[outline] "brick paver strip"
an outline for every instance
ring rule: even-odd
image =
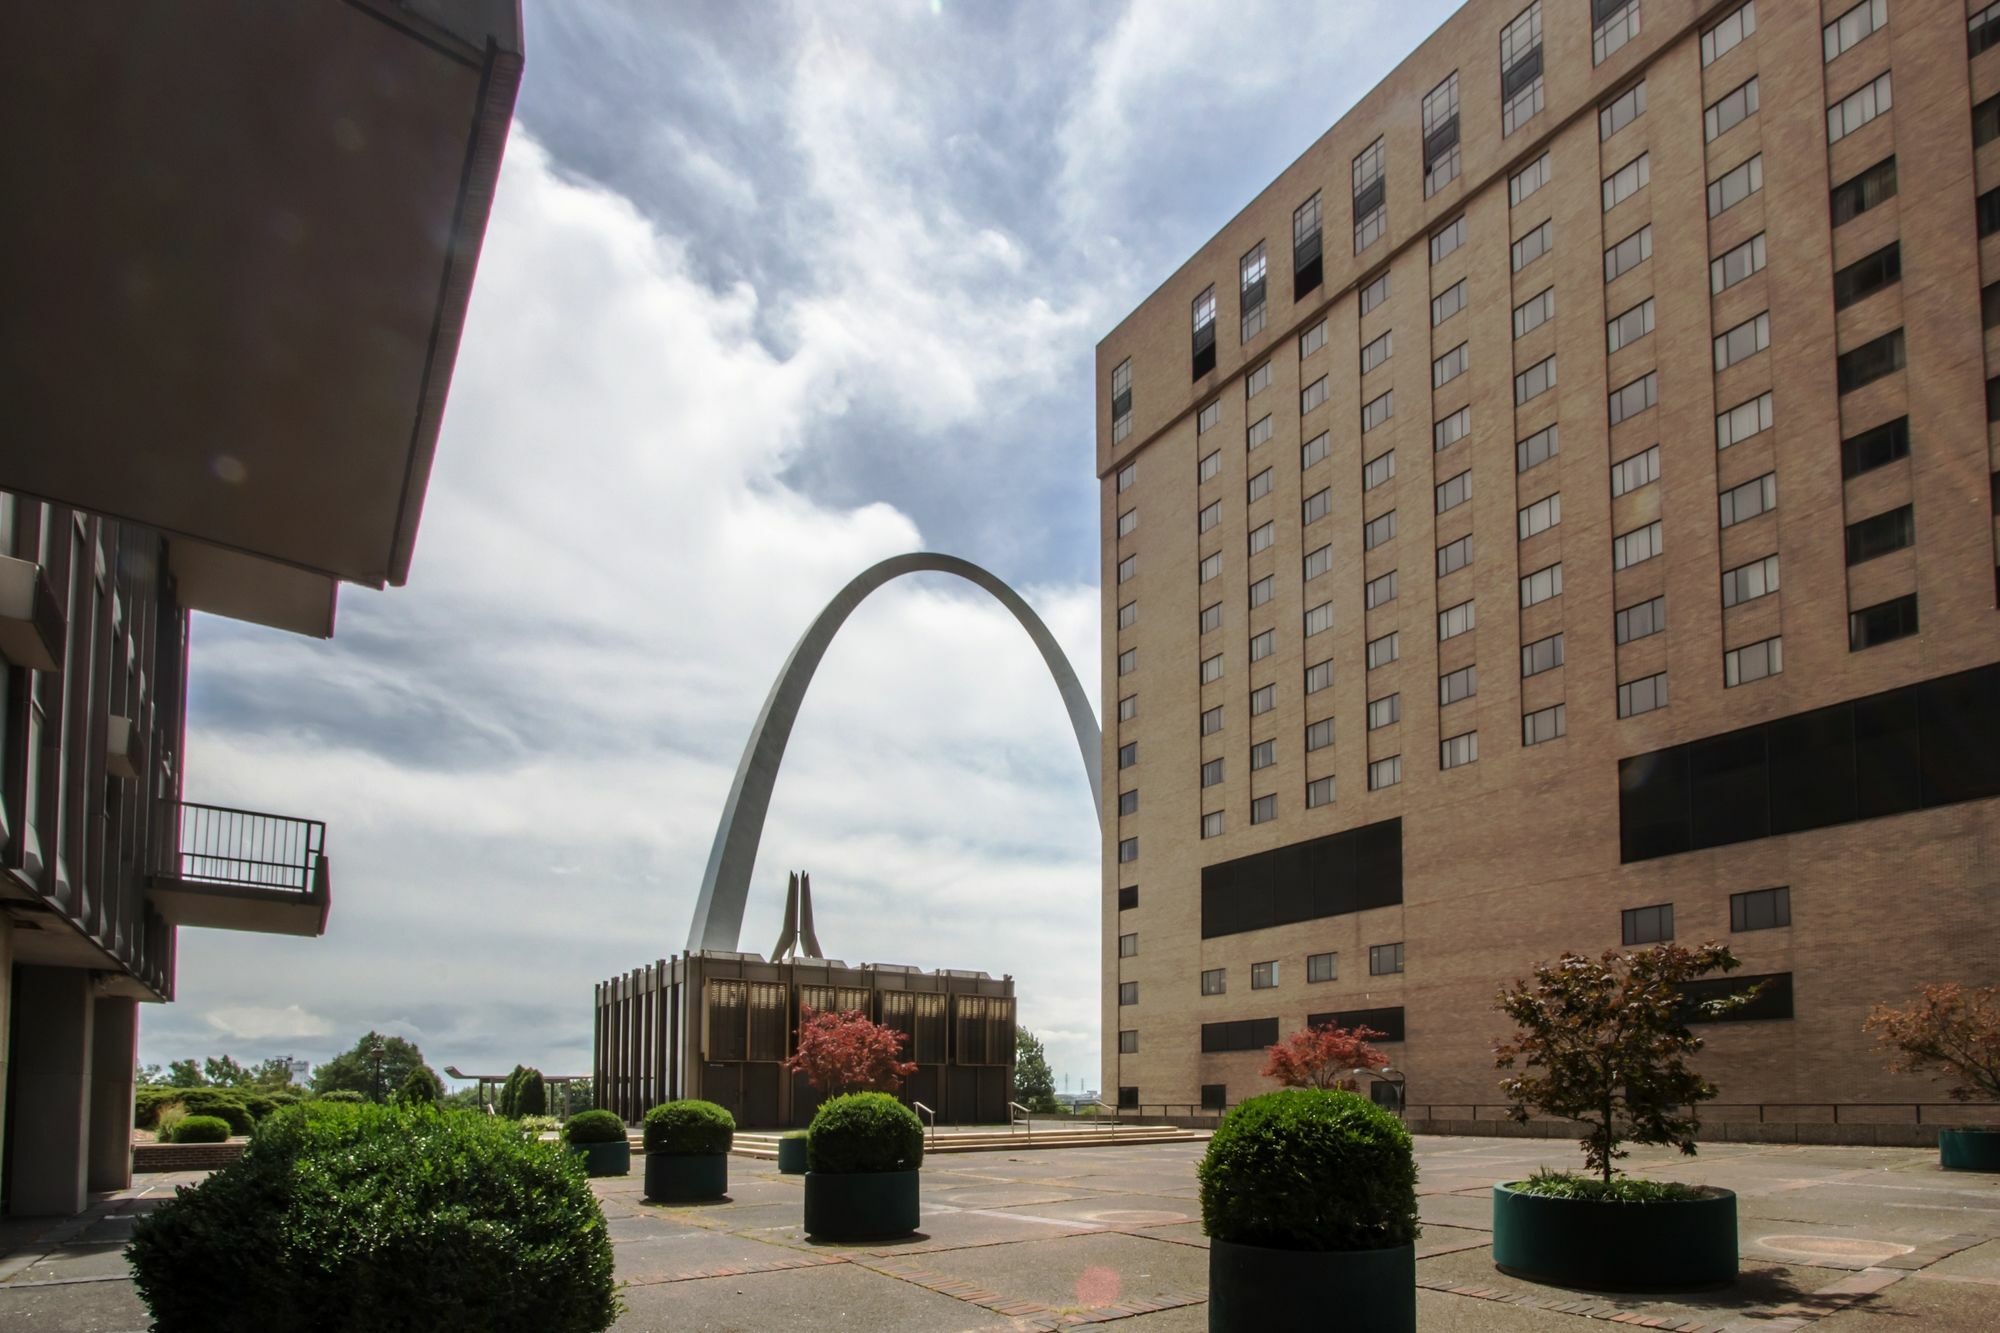
[[[844,1256],[799,1256],[801,1257],[739,1264],[646,1278],[623,1279],[626,1284],[634,1287],[669,1284],[718,1277],[732,1277],[843,1264],[850,1261]]]
[[[1793,1333],[1902,1281],[1912,1273],[1882,1265],[1852,1273],[1809,1294],[1806,1300],[1771,1308],[1740,1311],[1741,1318],[1755,1322],[1750,1325],[1770,1333]],[[1526,1308],[1557,1311],[1595,1320],[1649,1328],[1673,1329],[1680,1333],[1718,1333],[1720,1326],[1690,1321],[1675,1323],[1672,1316],[1653,1316],[1591,1301],[1557,1302],[1539,1295],[1444,1281],[1428,1280],[1418,1277],[1418,1288]],[[1953,1237],[1973,1244],[1977,1237]]]
[[[867,1260],[855,1256],[844,1261],[1011,1318],[1032,1320],[1031,1328],[1046,1330],[1117,1321],[1143,1314],[1207,1303],[1206,1293],[1183,1293],[1142,1300],[1130,1299],[1084,1311],[1060,1310],[1033,1300],[1011,1300],[976,1285],[903,1261],[898,1255]]]

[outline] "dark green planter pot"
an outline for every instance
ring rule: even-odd
[[[1946,1169],[1981,1172],[2000,1172],[2000,1128],[1949,1128],[1939,1131],[1940,1166]]]
[[[569,1150],[584,1159],[588,1174],[592,1177],[629,1175],[631,1167],[631,1154],[629,1140],[568,1145]]]
[[[1363,1333],[1413,1333],[1417,1326],[1414,1244],[1362,1251],[1304,1251],[1276,1249],[1211,1240],[1208,1321],[1209,1333],[1240,1333],[1243,1329],[1267,1333],[1336,1328]]]
[[[869,1240],[907,1235],[917,1229],[919,1218],[919,1171],[842,1174],[806,1171],[804,1186],[804,1228],[808,1235],[829,1240]]]
[[[1505,1185],[1494,1186],[1493,1258],[1497,1268],[1512,1275],[1553,1285],[1596,1289],[1653,1290],[1721,1285],[1733,1282],[1739,1273],[1736,1195],[1723,1189],[1697,1200],[1640,1204],[1552,1198],[1516,1192]]]
[[[778,1140],[777,1161],[780,1172],[787,1174],[805,1174],[808,1168],[808,1141],[805,1137],[791,1138],[782,1137]]]
[[[693,1202],[719,1199],[727,1193],[727,1154],[679,1155],[648,1152],[645,1156],[645,1197],[649,1200],[664,1202]]]

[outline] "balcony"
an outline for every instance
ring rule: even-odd
[[[31,670],[54,671],[61,669],[65,627],[63,611],[39,563],[0,555],[0,660]]]
[[[174,925],[314,937],[323,934],[330,906],[329,867],[324,851],[325,822],[181,801],[157,850],[150,878],[149,898],[162,917]]]

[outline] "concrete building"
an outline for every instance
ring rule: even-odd
[[[1710,1028],[1701,1068],[1722,1086],[1714,1132],[1905,1135],[1938,1086],[1889,1075],[1860,1026],[1869,1006],[1932,981],[2000,978],[2000,615],[1996,615],[1996,418],[2000,411],[2000,196],[2000,6],[1944,0],[1470,0],[1102,341],[1097,352],[1105,668],[1103,977],[1104,1086],[1129,1105],[1233,1103],[1258,1090],[1262,1045],[1325,1015],[1382,1028],[1417,1119],[1444,1125],[1499,1116],[1496,990],[1560,951],[1720,939],[1772,985],[1744,1020]]]
[[[74,1213],[93,1191],[128,1184],[138,1005],[174,998],[177,930],[199,926],[315,936],[325,930],[332,886],[325,826],[314,818],[222,809],[184,801],[187,634],[193,610],[321,637],[331,635],[339,582],[378,587],[405,582],[452,368],[523,64],[515,0],[301,0],[264,5],[197,0],[158,8],[11,6],[0,18],[0,40],[15,56],[0,89],[0,121],[24,129],[0,144],[0,178],[34,207],[0,210],[0,397],[8,414],[0,445],[0,1084],[5,1090],[0,1192],[12,1214]]]

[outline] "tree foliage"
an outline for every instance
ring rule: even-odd
[[[829,1098],[854,1091],[894,1092],[918,1065],[899,1059],[905,1037],[895,1029],[872,1022],[858,1011],[840,1013],[803,1008],[795,1054],[783,1063],[785,1070],[804,1073],[811,1085]]]
[[[1059,1109],[1055,1096],[1054,1077],[1047,1060],[1043,1043],[1033,1032],[1023,1027],[1017,1027],[1016,1057],[1014,1077],[1014,1097],[1032,1112],[1053,1113]]]
[[[1893,1052],[1889,1067],[1895,1072],[1939,1074],[1954,1081],[1948,1095],[1961,1102],[1978,1098],[2000,1100],[2000,985],[1971,989],[1957,983],[1924,985],[1915,1001],[1903,1009],[1877,1004],[1863,1026]]]
[[[399,1104],[408,1105],[422,1104],[435,1106],[441,1103],[445,1095],[442,1081],[436,1073],[427,1066],[419,1066],[408,1074],[398,1089],[396,1099]]]
[[[1501,993],[1497,1007],[1519,1026],[1514,1038],[1495,1044],[1497,1068],[1527,1070],[1501,1081],[1515,1121],[1527,1122],[1530,1111],[1586,1123],[1590,1130],[1581,1140],[1588,1168],[1611,1181],[1614,1161],[1628,1155],[1622,1143],[1672,1145],[1688,1156],[1696,1153],[1697,1103],[1715,1098],[1718,1089],[1685,1064],[1704,1044],[1686,1027],[1690,1009],[1717,1018],[1750,1002],[1758,988],[1691,1004],[1681,987],[1713,972],[1727,972],[1741,965],[1727,947],[1711,943],[1694,950],[1670,943],[1628,953],[1608,951],[1597,961],[1571,952],[1535,968],[1533,985],[1520,981]]]
[[[312,1072],[310,1084],[314,1092],[354,1091],[370,1102],[384,1103],[407,1079],[411,1071],[424,1065],[423,1055],[416,1045],[402,1038],[370,1031],[358,1040],[352,1048],[317,1066]]]
[[[1267,1047],[1267,1060],[1260,1073],[1287,1087],[1356,1090],[1356,1080],[1351,1076],[1355,1069],[1376,1069],[1388,1065],[1388,1056],[1369,1042],[1386,1034],[1361,1024],[1347,1030],[1331,1023],[1299,1029],[1280,1043]]]
[[[206,1081],[200,1065],[196,1060],[189,1058],[171,1061],[168,1066],[165,1081],[168,1086],[187,1088],[205,1086]]]

